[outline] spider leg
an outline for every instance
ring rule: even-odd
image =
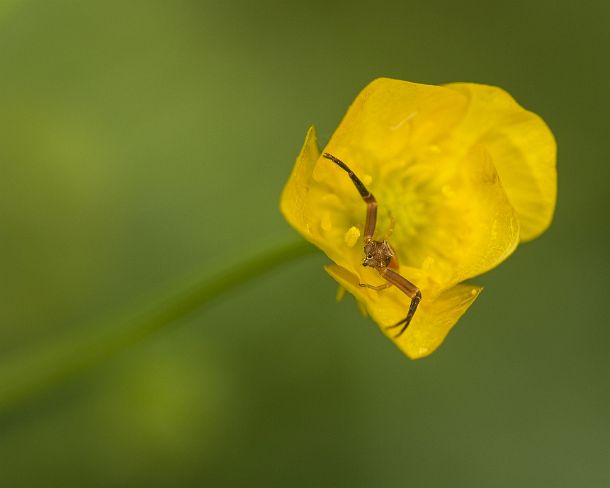
[[[411,303],[406,317],[397,323],[387,327],[387,329],[397,328],[397,327],[402,326],[399,332],[394,336],[396,338],[402,335],[409,325],[422,298],[420,290],[413,284],[396,272],[389,268],[385,268],[379,272],[388,282],[394,285],[408,296],[411,298]]]
[[[364,283],[359,283],[359,286],[379,291],[386,289],[392,286],[392,283],[388,282],[386,283],[381,285],[377,285],[377,286]]]
[[[346,164],[334,156],[328,153],[324,153],[323,157],[332,161],[347,172],[367,206],[367,210],[366,221],[364,231],[364,239],[365,243],[371,241],[375,230],[377,214],[377,203],[374,197],[364,185],[362,182]]]

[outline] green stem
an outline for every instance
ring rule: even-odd
[[[8,412],[33,397],[77,376],[115,354],[190,315],[215,298],[283,264],[315,251],[314,247],[303,241],[270,250],[234,266],[227,270],[207,277],[179,293],[160,301],[147,311],[122,320],[83,330],[100,331],[81,337],[70,337],[53,344],[45,344],[39,349],[4,361],[0,366],[0,414]]]

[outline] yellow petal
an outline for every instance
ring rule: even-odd
[[[481,291],[481,287],[464,284],[453,286],[434,298],[426,298],[425,294],[411,323],[407,329],[400,337],[396,338],[397,329],[386,329],[387,326],[394,324],[406,316],[410,299],[393,288],[377,292],[373,290],[364,289],[359,286],[357,277],[344,268],[336,265],[330,265],[325,267],[328,273],[346,289],[355,296],[359,304],[365,307],[374,320],[378,323],[382,331],[411,359],[417,359],[428,355],[438,348],[454,325],[474,301]]]
[[[380,78],[373,81],[362,90],[351,106],[329,142],[326,150],[345,158],[354,164],[354,171],[363,169],[357,165],[373,161],[390,165],[395,158],[404,163],[406,158],[413,158],[418,151],[445,138],[450,131],[463,117],[467,106],[467,98],[459,93],[441,86],[421,84],[386,78]]]
[[[312,240],[308,228],[308,223],[312,217],[308,215],[309,205],[309,195],[310,183],[314,167],[318,159],[320,154],[317,143],[315,126],[311,126],[308,131],[303,145],[291,174],[287,183],[283,190],[280,202],[280,208],[287,221],[302,234],[311,241]]]
[[[406,264],[422,269],[440,288],[446,288],[481,274],[495,267],[513,252],[519,241],[519,220],[504,191],[496,170],[484,148],[476,146],[457,165],[455,174],[447,181],[440,195],[430,203],[430,223],[410,239],[407,252],[410,262],[405,260]],[[437,172],[450,171],[440,163],[437,168]]]
[[[446,86],[468,97],[469,101],[468,111],[464,120],[456,129],[454,136],[463,143],[470,138],[471,143],[485,146],[500,176],[504,188],[519,217],[522,241],[530,240],[538,236],[550,225],[555,207],[557,182],[556,169],[556,144],[552,133],[543,120],[537,115],[524,109],[505,91],[497,87],[468,83],[454,83]]]
[[[482,287],[465,284],[460,284],[446,290],[434,300],[427,302],[422,300],[412,321],[405,333],[398,338],[394,337],[393,329],[386,331],[389,336],[404,353],[414,360],[428,355],[438,348],[453,327],[482,291]]]
[[[350,267],[359,262],[362,248],[356,245],[352,236],[359,232],[353,223],[363,220],[364,204],[357,194],[354,199],[342,199],[336,187],[342,187],[351,195],[354,189],[349,178],[345,178],[346,174],[339,174],[337,178],[322,182],[317,174],[321,171],[334,170],[332,163],[325,159],[321,159],[317,144],[315,128],[312,126],[308,131],[304,144],[298,156],[294,167],[280,199],[280,208],[287,221],[308,240],[324,251],[330,259],[342,265]]]

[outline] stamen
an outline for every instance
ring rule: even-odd
[[[332,223],[329,212],[324,212],[322,216],[321,223],[321,227],[324,231],[328,231],[332,229]]]
[[[434,257],[430,256],[427,256],[422,263],[421,267],[423,270],[430,271],[435,261]]]
[[[345,295],[347,290],[343,286],[339,285],[336,294],[336,301],[339,302],[343,299]]]
[[[355,245],[358,241],[361,234],[360,230],[355,226],[351,226],[345,234],[344,239],[347,246],[351,248],[355,246]]]
[[[444,196],[448,198],[450,198],[454,196],[454,191],[451,185],[444,185],[441,190]]]

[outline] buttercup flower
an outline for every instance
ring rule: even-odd
[[[420,288],[423,298],[411,323],[402,336],[386,328],[404,318],[410,303],[409,298],[394,287],[378,291],[360,287],[359,283],[379,285],[385,282],[374,269],[362,266],[363,253],[362,238],[366,206],[346,172],[322,156],[316,141],[315,129],[311,126],[281,198],[281,209],[288,222],[308,240],[323,250],[334,263],[326,266],[327,272],[350,293],[400,349],[413,359],[428,355],[439,346],[453,326],[479,295],[481,287],[462,283],[495,267],[509,256],[519,243],[538,237],[551,223],[556,198],[556,146],[552,133],[541,118],[519,106],[509,94],[497,87],[466,83],[432,86],[382,78],[373,81],[358,95],[324,150],[345,162],[362,181],[376,198],[379,208],[375,238],[381,240],[392,226],[393,232],[389,240],[398,258],[400,274]]]

